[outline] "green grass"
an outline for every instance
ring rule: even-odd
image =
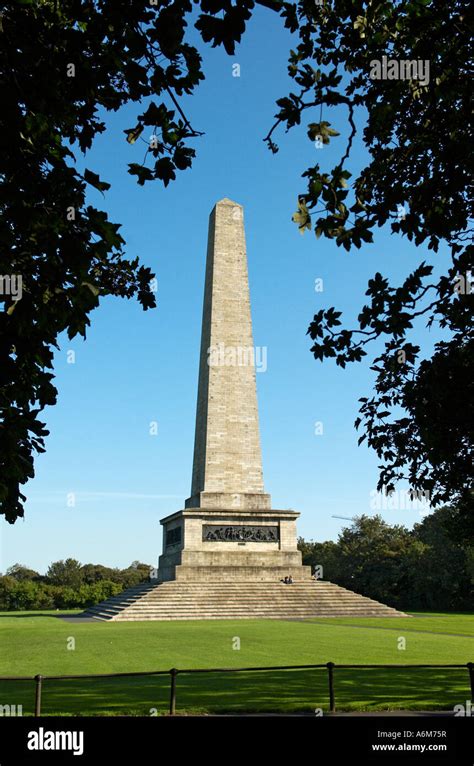
[[[344,624],[348,626],[377,627],[381,628],[385,627],[401,629],[406,632],[432,632],[451,635],[462,635],[473,638],[474,634],[474,613],[470,614],[418,613],[410,613],[410,620],[403,618],[363,618],[331,618],[330,623],[335,624]],[[316,618],[310,622],[321,621]]]
[[[121,623],[69,623],[56,618],[56,613],[17,613],[0,613],[0,675],[53,675],[167,670],[172,667],[182,668],[242,667],[325,663],[331,660],[337,664],[437,664],[474,662],[474,615],[437,615],[382,619],[340,618],[300,622],[259,620]],[[307,711],[328,710],[327,671],[314,669],[308,670],[179,675],[177,687],[177,712]],[[449,709],[470,699],[467,669],[335,669],[336,702],[338,710],[417,709]],[[151,708],[162,714],[167,711],[169,696],[169,676],[142,678],[92,679],[43,682],[43,714],[150,714]],[[33,713],[34,691],[32,682],[0,681],[0,704],[23,705],[23,715]],[[406,637],[406,650],[398,650],[399,637]],[[234,637],[240,638],[240,650],[233,649]],[[67,649],[69,638],[75,639],[75,650]]]

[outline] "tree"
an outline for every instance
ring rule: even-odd
[[[148,564],[135,560],[131,564],[127,569],[122,570],[121,575],[121,582],[127,587],[131,587],[131,586],[148,580],[150,576],[150,570],[153,568]]]
[[[145,310],[155,305],[149,269],[125,258],[119,224],[110,222],[105,212],[85,203],[86,185],[105,192],[110,186],[91,170],[77,171],[75,150],[86,151],[105,126],[97,117],[97,109],[116,110],[125,103],[139,101],[151,95],[167,95],[176,106],[176,111],[151,102],[136,127],[127,131],[127,142],[134,143],[145,126],[152,126],[159,140],[150,152],[156,159],[154,172],[131,164],[130,169],[142,184],[145,177],[155,176],[167,184],[175,175],[174,170],[189,167],[193,151],[183,141],[195,135],[177,102],[175,94],[190,93],[201,77],[198,53],[183,41],[185,13],[191,10],[191,2],[160,3],[159,9],[141,0],[131,3],[124,0],[63,0],[19,0],[4,4],[1,25],[0,68],[2,75],[2,155],[0,161],[0,275],[8,277],[7,288],[0,291],[4,309],[0,314],[0,509],[10,523],[23,514],[24,497],[19,487],[34,476],[34,452],[44,452],[45,424],[37,418],[44,406],[55,404],[57,392],[53,384],[52,361],[59,334],[66,330],[69,337],[86,334],[90,314],[103,295],[136,296]]]
[[[350,527],[343,528],[337,541],[309,542],[299,538],[298,547],[302,552],[304,564],[323,565],[324,578],[342,586],[403,610],[468,610],[472,608],[474,581],[474,547],[471,540],[458,541],[457,537],[459,518],[455,506],[445,506],[428,515],[410,531],[404,525],[391,525],[378,516],[371,517],[363,516],[356,518]]]
[[[140,560],[134,560],[127,569],[140,570],[144,570],[149,571],[150,567],[150,565],[139,561]]]
[[[119,571],[99,564],[86,564],[81,566],[82,581],[87,584],[93,584],[102,580],[112,580],[115,573]]]
[[[351,528],[344,528],[338,539],[341,575],[338,584],[392,606],[402,608],[409,604],[414,572],[423,549],[423,545],[416,541],[404,526],[387,524],[380,516],[368,517],[363,515],[355,520]]]
[[[149,579],[150,566],[142,563],[138,561],[134,561],[130,566],[122,570],[117,568],[111,568],[98,564],[87,564],[82,566],[81,570],[83,582],[87,584],[99,583],[103,581],[108,581],[120,585],[123,589],[131,587]]]
[[[442,507],[433,514],[426,516],[421,523],[414,525],[413,536],[424,545],[424,550],[418,563],[418,571],[414,583],[415,597],[421,608],[446,610],[461,609],[470,609],[474,600],[474,573],[471,568],[474,557],[474,548],[473,539],[466,537],[462,543],[452,536],[452,524],[457,510],[452,507]]]
[[[82,568],[80,562],[71,558],[54,562],[49,567],[46,574],[47,581],[52,584],[66,586],[68,586],[73,589],[79,587],[83,581],[83,577]]]
[[[9,610],[30,610],[49,609],[82,608],[98,603],[112,596],[118,595],[125,587],[121,581],[113,580],[103,577],[92,582],[83,582],[77,575],[78,571],[77,566],[79,562],[70,559],[52,564],[49,570],[50,578],[49,582],[38,581],[38,577],[25,577],[21,579],[9,574],[0,577],[0,609]],[[97,569],[118,573],[126,580],[128,570],[109,570],[105,567],[98,565]],[[15,564],[11,569],[17,573],[21,569],[32,574],[37,575],[34,571]],[[136,584],[142,580],[139,572],[135,571],[135,578],[132,584]]]
[[[302,559],[303,565],[310,566],[312,570],[316,570],[319,579],[337,582],[342,575],[338,544],[333,541],[317,542],[312,541],[308,542],[302,538],[298,538],[298,548],[302,553]]]
[[[393,232],[437,252],[443,242],[449,249],[451,262],[444,262],[442,275],[435,278],[433,266],[422,261],[400,285],[392,286],[379,272],[368,282],[367,303],[361,308],[355,329],[341,329],[340,313],[333,307],[317,311],[308,329],[315,359],[334,358],[339,366],[362,360],[373,342],[384,340],[384,350],[375,356],[371,368],[377,373],[374,397],[363,397],[356,427],[364,427],[359,443],[366,439],[381,460],[378,488],[391,492],[396,481],[407,478],[413,490],[429,493],[433,504],[461,500],[472,512],[474,393],[474,338],[472,326],[474,285],[470,285],[472,201],[469,196],[469,163],[467,151],[470,135],[468,53],[470,36],[468,3],[456,0],[448,5],[441,0],[404,0],[397,2],[337,1],[315,5],[305,0],[292,7],[285,3],[282,12],[288,26],[300,35],[300,42],[289,58],[289,71],[297,90],[277,102],[280,108],[266,141],[275,152],[274,132],[281,123],[288,129],[301,123],[303,112],[319,110],[317,121],[308,123],[308,138],[327,144],[339,135],[323,117],[323,110],[339,107],[347,108],[348,126],[345,148],[335,168],[322,170],[318,164],[302,173],[307,182],[294,218],[301,231],[314,229],[317,238],[323,235],[348,250],[373,241],[373,229],[388,224]],[[361,137],[371,159],[349,186],[350,172],[346,168],[358,131],[354,112],[363,107],[368,117]],[[424,358],[419,346],[411,343],[410,332],[418,320],[444,331],[450,339],[437,342],[432,358]],[[427,77],[404,79],[383,77],[382,57],[396,63],[417,61],[431,67]],[[382,71],[374,77],[377,63]]]
[[[473,344],[468,245],[470,205],[467,193],[469,173],[464,161],[469,143],[469,6],[461,0],[333,0],[288,2],[257,0],[274,12],[298,39],[289,56],[289,72],[296,90],[278,100],[275,122],[264,139],[272,152],[279,150],[274,138],[280,125],[292,129],[308,113],[307,138],[323,146],[346,134],[337,166],[322,170],[318,163],[302,173],[308,187],[300,194],[294,219],[301,231],[312,230],[348,250],[372,241],[374,228],[389,224],[393,232],[436,251],[445,242],[451,257],[441,277],[433,277],[433,267],[422,261],[400,286],[390,286],[379,272],[368,284],[368,303],[360,310],[357,329],[343,329],[335,307],[318,311],[308,329],[315,358],[333,357],[341,367],[365,357],[369,344],[384,339],[386,349],[373,360],[377,377],[374,397],[363,397],[358,426],[381,460],[379,487],[390,491],[397,480],[406,476],[415,490],[429,491],[433,503],[461,499],[468,510],[472,507],[472,357]],[[75,151],[86,152],[105,127],[96,112],[155,97],[125,133],[128,144],[137,143],[146,128],[154,131],[142,164],[129,163],[129,171],[140,185],[157,179],[167,187],[179,171],[190,167],[196,150],[187,143],[200,135],[183,112],[178,98],[192,93],[203,78],[199,51],[186,40],[192,0],[13,0],[5,3],[1,26],[0,69],[2,76],[2,155],[0,161],[0,275],[7,276],[9,291],[1,290],[0,337],[0,509],[10,523],[23,514],[22,484],[34,476],[34,453],[44,451],[46,428],[37,415],[57,398],[51,362],[60,332],[83,336],[101,296],[137,297],[144,309],[154,307],[150,270],[125,257],[119,225],[84,200],[87,185],[105,193],[110,185],[92,170],[77,171]],[[200,0],[198,17],[193,21],[205,44],[223,47],[232,56],[252,14],[255,0]],[[385,56],[396,62],[432,62],[431,76],[405,79],[378,79],[374,66]],[[422,317],[448,334],[429,359],[409,339],[413,323]],[[358,128],[357,114],[365,110],[367,120],[361,136],[371,159],[353,180],[347,167]],[[325,113],[334,108],[347,110],[334,129]],[[446,401],[458,403],[454,424],[444,410]],[[21,277],[21,301],[12,291],[12,277]]]
[[[307,125],[308,138],[323,147],[341,135],[323,115],[334,107],[347,109],[346,144],[335,167],[322,170],[318,163],[302,172],[308,187],[300,194],[294,219],[302,233],[313,228],[317,238],[323,235],[349,251],[373,240],[373,229],[389,224],[392,232],[437,252],[443,243],[451,253],[441,276],[435,278],[433,266],[423,261],[400,284],[392,287],[379,271],[368,283],[368,303],[361,308],[355,329],[341,329],[340,313],[333,307],[317,311],[308,329],[315,359],[334,358],[339,366],[362,360],[371,344],[384,340],[384,351],[375,356],[371,368],[377,373],[374,397],[362,397],[357,427],[365,428],[358,442],[366,440],[381,460],[378,489],[392,492],[396,481],[407,478],[413,490],[429,494],[432,504],[457,501],[467,517],[473,508],[474,347],[472,257],[472,199],[469,194],[472,161],[468,153],[471,131],[469,64],[471,10],[467,1],[456,0],[448,4],[441,0],[335,0],[328,2],[272,3],[262,3],[280,12],[288,28],[299,35],[299,44],[290,53],[288,70],[295,83],[295,91],[277,101],[279,110],[265,139],[272,152],[278,151],[274,133],[282,124],[289,130],[302,123],[303,113],[316,116]],[[347,168],[358,129],[355,111],[363,109],[368,117],[361,136],[371,160],[349,184],[352,174]],[[434,354],[427,359],[409,337],[418,319],[450,336],[436,344]],[[389,75],[387,59],[394,63],[391,72],[412,72],[412,63],[425,68],[407,79]],[[220,38],[211,19],[200,22],[216,45]]]
[[[18,563],[17,563],[9,567],[6,571],[5,576],[14,578],[15,580],[20,581],[28,580],[33,581],[41,581],[41,576],[38,572]]]

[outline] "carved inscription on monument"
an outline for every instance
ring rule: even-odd
[[[202,530],[202,536],[203,542],[210,542],[214,541],[223,542],[278,542],[279,538],[279,533],[278,526],[258,526],[228,525],[224,526],[214,525],[203,525]]]

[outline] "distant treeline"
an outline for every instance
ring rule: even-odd
[[[322,566],[322,578],[391,606],[404,610],[453,611],[474,611],[474,540],[460,523],[460,516],[455,508],[443,507],[428,514],[410,530],[402,525],[389,525],[380,516],[355,518],[352,525],[343,529],[337,541],[316,542],[299,539],[298,546],[303,555],[303,563],[315,567]]]
[[[7,570],[4,576],[0,576],[0,610],[39,610],[83,608],[97,603],[126,589],[149,579],[150,565],[135,561],[125,569],[111,568],[98,564],[82,564],[73,558],[51,563],[45,576],[21,564],[15,564]]]

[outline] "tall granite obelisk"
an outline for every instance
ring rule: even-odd
[[[159,579],[197,580],[204,579],[278,580],[279,576],[291,573],[300,579],[310,578],[310,568],[301,566],[301,555],[296,546],[296,512],[271,510],[271,496],[264,491],[256,387],[256,365],[258,357],[253,341],[243,214],[243,207],[228,199],[223,199],[216,204],[210,216],[207,254],[191,496],[185,501],[185,509],[163,519],[164,534],[163,553],[159,561]]]
[[[264,493],[256,388],[256,352],[253,341],[245,239],[242,206],[224,198],[215,207],[210,216],[201,345],[194,456],[191,496],[186,502],[186,507],[270,508],[270,496]]]

